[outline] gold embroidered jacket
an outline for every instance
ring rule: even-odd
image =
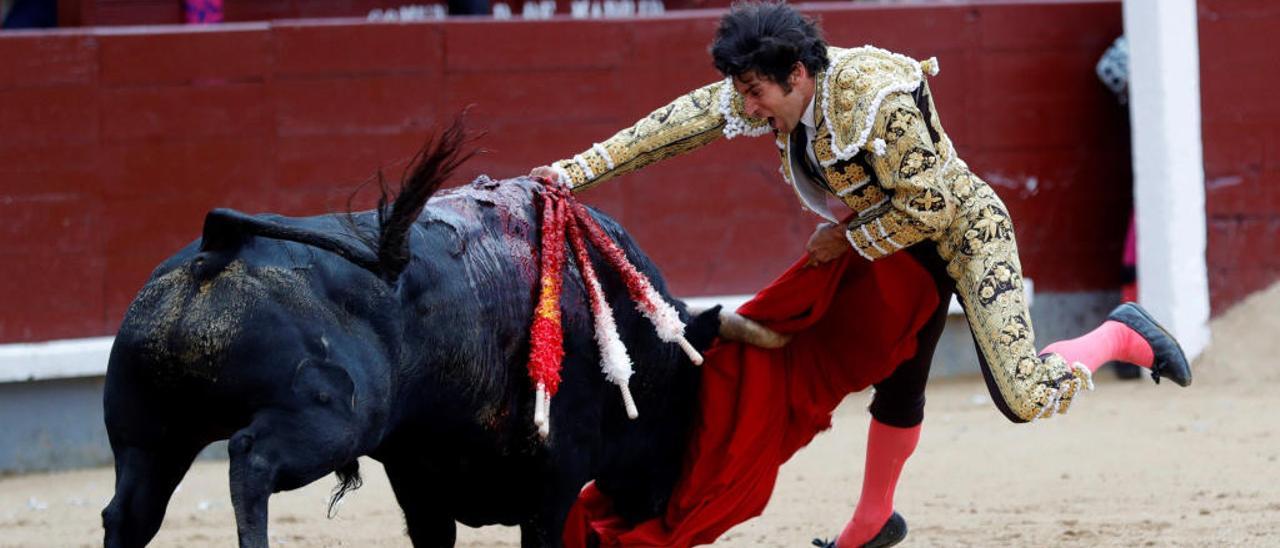
[[[967,172],[939,122],[923,75],[937,73],[936,60],[917,61],[905,56],[869,46],[849,49],[829,48],[830,68],[816,75],[814,151],[830,189],[858,215],[845,228],[846,237],[859,253],[872,260],[938,235],[951,225],[955,212],[952,183]],[[576,192],[654,162],[692,150],[720,137],[755,136],[771,132],[765,121],[745,116],[742,98],[726,78],[688,93],[606,140],[569,159],[558,161],[552,165]],[[781,172],[804,204],[824,216],[830,215],[803,171],[793,168],[806,151],[792,149],[789,135],[774,135],[781,157]]]

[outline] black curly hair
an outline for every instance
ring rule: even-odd
[[[790,92],[788,77],[797,61],[803,64],[812,75],[828,68],[827,46],[817,23],[783,2],[737,2],[721,20],[714,40],[710,48],[715,68],[725,76],[737,78],[748,72],[752,71],[781,85],[785,91]]]

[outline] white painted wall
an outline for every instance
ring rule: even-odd
[[[113,337],[90,338],[34,343],[0,344],[0,383],[96,376],[104,376]]]
[[[1122,6],[1130,53],[1130,107],[1138,241],[1139,301],[1177,337],[1190,358],[1197,357],[1209,342],[1209,303],[1206,260],[1206,216],[1201,132],[1197,8],[1195,0],[1125,0]]]

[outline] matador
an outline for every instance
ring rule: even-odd
[[[929,365],[953,293],[964,308],[978,352],[981,370],[996,406],[1010,421],[1025,422],[1065,412],[1082,389],[1092,388],[1091,373],[1108,361],[1132,362],[1185,387],[1192,379],[1188,361],[1174,338],[1135,303],[1123,303],[1093,332],[1037,350],[1011,218],[997,194],[960,159],[935,107],[927,78],[938,73],[937,59],[921,61],[870,46],[845,49],[826,45],[816,24],[785,4],[739,4],[722,18],[710,53],[724,79],[694,90],[577,155],[534,170],[533,175],[554,177],[581,191],[663,159],[694,150],[722,137],[773,135],[779,153],[782,176],[804,205],[826,219],[806,246],[812,264],[828,261],[851,250],[869,262],[896,253],[908,253],[933,275],[941,308],[924,330],[916,356],[897,366],[887,378],[875,384],[863,489],[852,519],[831,546],[890,546],[905,537],[906,521],[893,510],[892,496],[903,465],[916,446],[923,417],[923,393]],[[853,213],[838,221],[825,204],[833,194]]]

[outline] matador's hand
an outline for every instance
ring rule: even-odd
[[[560,181],[559,173],[549,166],[539,166],[531,170],[529,176],[535,178],[541,177],[557,183],[567,183],[567,181]]]
[[[845,239],[843,227],[832,223],[821,223],[807,242],[806,248],[809,258],[806,266],[815,266],[838,258],[843,254],[849,251],[851,244]]]

